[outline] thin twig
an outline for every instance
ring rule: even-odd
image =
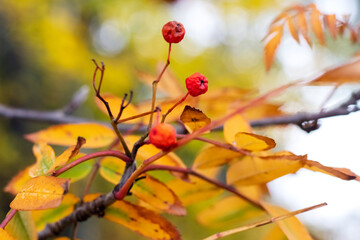
[[[173,109],[186,100],[186,99],[189,95],[189,92],[187,92],[187,94],[177,102],[164,114],[163,114],[162,118],[161,123],[164,123],[166,118],[168,115],[169,114],[171,113]]]
[[[275,217],[270,218],[251,224],[221,232],[210,236],[202,240],[214,240],[228,236],[237,233],[247,230],[262,226],[279,221],[283,220],[285,219],[296,215],[302,213],[322,207],[327,205],[327,203],[322,203],[320,204],[305,208],[282,215]]]

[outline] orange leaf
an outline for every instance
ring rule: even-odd
[[[4,230],[5,229],[0,228],[0,239],[5,240],[14,240],[16,239],[12,237],[9,233]]]
[[[265,60],[266,70],[269,70],[271,67],[273,63],[274,59],[274,55],[277,48],[280,43],[283,33],[283,26],[281,25],[274,27],[273,28],[269,33],[267,36],[267,42],[265,46],[264,52],[265,54]]]
[[[137,197],[148,204],[157,209],[172,214],[181,216],[186,215],[186,209],[183,207],[181,202],[177,196],[169,187],[160,181],[146,174],[146,178],[140,180],[135,183],[132,189],[132,193]]]
[[[46,142],[50,144],[69,146],[74,144],[79,136],[85,138],[87,143],[85,147],[88,148],[94,148],[103,147],[109,145],[116,137],[115,133],[109,128],[103,125],[94,123],[81,123],[79,124],[64,124],[60,125],[52,126],[44,130],[39,131],[34,133],[25,135],[25,138],[33,142]]]
[[[64,179],[48,176],[39,176],[31,179],[25,184],[20,192],[16,196],[14,200],[10,203],[10,207],[14,209],[21,210],[40,210],[44,209],[53,208],[59,206],[62,200],[64,193],[67,192],[69,184],[70,179]]]
[[[76,202],[77,204],[80,200],[78,197],[72,194],[68,193],[64,197],[61,203],[57,208],[44,210],[38,210],[32,211],[33,218],[35,222],[36,228],[39,232],[40,231],[46,226],[46,224],[55,222],[68,215],[72,213],[74,209]]]
[[[117,201],[113,204],[106,208],[104,218],[119,224],[146,237],[153,239],[172,240],[177,240],[181,239],[181,238],[175,227],[163,217],[145,208],[138,206],[126,201],[122,200],[123,201]],[[99,196],[99,194],[93,194],[85,196],[84,201],[89,201]]]
[[[184,124],[186,129],[191,133],[202,128],[211,122],[210,118],[207,117],[202,111],[192,107],[188,105],[186,105],[180,117],[180,119]]]
[[[331,36],[335,39],[337,37],[338,31],[337,26],[337,22],[336,15],[334,14],[330,14],[332,15],[324,15],[324,21],[330,32]]]
[[[29,171],[32,166],[30,166],[25,169],[21,171],[14,177],[11,180],[6,186],[4,189],[5,192],[8,192],[14,195],[21,191],[25,183],[29,181],[31,178],[29,174]]]
[[[239,114],[233,117],[229,120],[224,123],[224,129],[223,131],[225,140],[229,143],[233,145],[235,141],[235,137],[236,133],[241,132],[252,132],[252,129],[249,123],[242,115]]]
[[[289,240],[311,240],[313,239],[307,230],[298,219],[294,216],[280,221],[276,221],[276,222],[285,234]],[[272,217],[276,217],[280,215],[286,214],[290,213],[288,211],[282,208],[268,203],[262,202],[262,205],[266,210]]]
[[[300,43],[299,39],[299,35],[296,28],[295,27],[292,17],[288,16],[287,15],[286,20],[288,25],[289,31],[292,37],[299,43]]]
[[[275,141],[273,139],[263,136],[251,133],[242,132],[238,132],[235,136],[235,139],[236,147],[249,151],[262,151],[271,149],[275,147],[276,145]]]
[[[79,153],[80,149],[86,142],[86,141],[84,138],[80,137],[78,137],[76,145],[72,146],[66,150],[59,156],[56,158],[54,164],[50,167],[46,173],[47,174],[53,172],[56,168],[64,165],[67,163],[74,157]]]
[[[354,83],[359,83],[360,81],[360,58],[356,58],[351,61],[342,65],[329,70],[315,79],[310,82],[310,83],[316,85],[333,84]]]
[[[120,110],[120,107],[122,102],[122,98],[120,98],[114,95],[107,93],[102,93],[101,95],[108,103],[111,111],[115,118],[118,114]],[[120,119],[124,119],[139,114],[139,112],[136,107],[132,104],[130,103],[124,110]],[[107,115],[108,115],[107,109],[106,108],[102,101],[97,98],[95,98],[95,102],[98,108]],[[142,122],[138,119],[134,119],[136,120],[131,120],[126,123],[137,123]],[[126,98],[129,99],[129,98],[130,97]],[[124,102],[127,103],[127,101]]]
[[[192,169],[198,169],[209,168],[223,165],[227,163],[236,158],[243,156],[243,154],[238,152],[233,151],[223,148],[215,146],[211,146],[204,148],[197,156],[193,163]]]
[[[316,37],[319,41],[320,44],[323,45],[325,44],[325,38],[323,29],[322,24],[320,20],[321,15],[314,4],[312,4],[311,19],[311,21],[312,29]]]
[[[332,176],[337,177],[344,180],[355,180],[360,181],[360,177],[348,169],[344,168],[338,168],[328,167],[323,165],[318,162],[309,160],[307,160],[305,165],[305,169],[306,168],[310,170],[320,172],[331,175]]]
[[[308,35],[308,28],[306,19],[305,12],[304,10],[299,10],[298,14],[296,16],[297,21],[297,25],[300,31],[304,38],[311,47],[311,42]]]
[[[251,157],[247,156],[240,160],[232,164],[229,168],[227,172],[227,184],[246,185],[250,185],[255,184],[266,183],[282,176],[290,173],[294,173],[303,167],[306,156],[301,156],[291,155],[284,153],[262,157]]]
[[[29,171],[29,175],[32,177],[40,176],[46,174],[49,168],[54,164],[55,160],[55,153],[53,149],[48,145],[43,142],[39,143],[38,143],[33,146],[33,154],[35,155],[36,159],[36,163],[31,167]]]

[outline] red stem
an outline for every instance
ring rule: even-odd
[[[17,210],[15,209],[11,209],[9,213],[7,214],[5,218],[0,225],[0,228],[4,229],[9,222],[17,212]]]
[[[161,122],[164,123],[165,119],[170,112],[176,107],[183,102],[184,102],[189,95],[189,92],[187,92],[186,95],[173,105],[166,113],[166,114],[163,115],[162,120]]]
[[[128,156],[121,152],[112,150],[107,150],[105,151],[97,152],[89,154],[79,158],[72,162],[64,166],[52,173],[52,176],[58,176],[66,171],[79,164],[85,161],[95,158],[100,157],[111,156],[116,157],[123,160],[125,162],[130,162],[132,161]]]

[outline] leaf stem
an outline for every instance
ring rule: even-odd
[[[4,229],[9,222],[14,216],[17,212],[17,210],[15,209],[11,209],[2,222],[1,221],[0,228]]]
[[[268,224],[283,220],[301,213],[316,209],[327,205],[327,203],[322,203],[320,204],[305,208],[282,215],[262,220],[258,222],[250,224],[244,226],[214,234],[202,240],[214,240],[231,235],[237,233],[254,228],[262,226]]]
[[[183,102],[184,102],[189,95],[189,92],[187,92],[185,96],[182,98],[169,109],[166,113],[167,114],[163,114],[162,118],[161,123],[164,123],[165,121],[165,119],[170,112],[176,107]]]
[[[121,152],[112,150],[105,150],[107,151],[102,151],[89,154],[86,155],[77,159],[74,161],[68,164],[53,172],[51,175],[56,177],[70,169],[83,162],[94,158],[100,157],[111,156],[116,157],[123,160],[125,162],[130,162],[132,161],[128,156]]]

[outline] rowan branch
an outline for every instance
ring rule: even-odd
[[[279,125],[294,124],[300,127],[305,131],[310,129],[306,127],[306,123],[316,122],[318,120],[331,117],[347,115],[354,112],[360,111],[360,106],[356,105],[360,98],[360,91],[357,91],[347,100],[338,106],[326,111],[326,110],[316,113],[302,112],[292,115],[288,115],[276,117],[265,118],[258,120],[254,120],[250,122],[252,127],[263,127]],[[104,124],[108,124],[103,121],[98,121],[91,119],[78,117],[70,115],[64,111],[65,107],[52,111],[44,111],[30,110],[19,108],[14,108],[0,104],[0,116],[10,119],[17,119],[31,121],[43,122],[59,124],[62,123],[69,123],[92,122]],[[127,131],[133,128],[135,124],[126,124],[122,123],[117,126],[120,131]],[[144,133],[148,128],[144,126],[137,129],[135,133]],[[185,129],[181,126],[175,126],[178,133],[184,133]],[[74,100],[76,95],[75,94],[73,98]]]

